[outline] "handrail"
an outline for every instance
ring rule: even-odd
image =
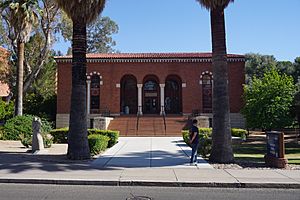
[[[166,134],[166,119],[165,118],[166,114],[164,108],[164,106],[161,106],[161,111],[163,119],[164,125],[164,129]]]
[[[141,113],[141,108],[143,107],[139,106],[138,105],[137,119],[136,130],[140,129],[139,128],[139,119],[141,114],[140,111]]]

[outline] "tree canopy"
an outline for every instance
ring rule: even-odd
[[[108,17],[104,17],[98,16],[96,20],[92,23],[88,25],[87,30],[87,53],[110,53],[118,51],[112,48],[116,45],[116,43],[112,37],[113,34],[117,34],[119,29],[117,24],[112,20]],[[70,18],[68,18],[66,14],[62,14],[61,21],[59,25],[59,29],[61,32],[64,39],[68,41],[72,41],[72,29],[73,27],[72,22]],[[72,52],[69,50],[68,55]]]
[[[283,128],[287,126],[291,125],[294,119],[291,114],[290,111],[293,104],[294,95],[296,90],[292,77],[285,74],[280,74],[274,67],[272,69],[266,72],[261,79],[255,76],[254,76],[252,81],[250,85],[245,85],[244,90],[244,95],[245,105],[242,111],[247,121],[247,127],[252,128],[261,128],[265,130],[268,130],[276,128]]]

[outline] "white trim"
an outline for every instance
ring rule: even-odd
[[[110,59],[92,58],[88,58],[87,61],[89,63],[135,63],[133,62],[142,63],[170,63],[179,62],[186,63],[190,62],[195,63],[199,62],[203,63],[212,62],[212,59],[210,58],[147,58],[142,59],[134,58],[128,59],[114,58]],[[57,58],[55,59],[57,63],[71,63],[73,59],[69,58]],[[245,58],[228,58],[227,61],[230,62],[245,62]]]

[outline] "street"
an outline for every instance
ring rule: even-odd
[[[300,190],[286,189],[240,189],[218,188],[184,188],[176,187],[172,188],[158,187],[122,187],[116,186],[112,187],[108,186],[83,186],[79,185],[75,186],[61,185],[43,185],[21,184],[0,184],[0,200],[80,200],[145,200],[149,199],[162,200],[195,200],[193,199],[202,200],[220,200],[218,199],[229,200],[239,199],[248,200],[299,200],[300,194]]]

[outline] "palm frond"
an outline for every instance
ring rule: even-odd
[[[95,20],[99,14],[103,11],[105,4],[106,0],[56,0],[57,3],[60,8],[65,11],[66,14],[74,21],[79,20],[83,20],[84,22],[88,24]]]
[[[209,10],[221,6],[225,9],[229,4],[230,3],[234,2],[234,0],[197,0],[202,6]]]

